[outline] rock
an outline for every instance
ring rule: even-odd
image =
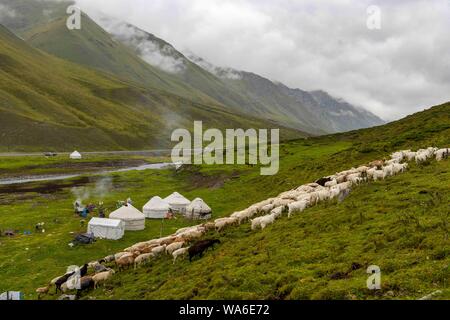
[[[442,292],[441,290],[440,290],[436,290],[438,291],[435,291],[419,299],[420,300],[431,300],[435,297],[443,293]]]

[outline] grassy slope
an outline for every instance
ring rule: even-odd
[[[169,91],[174,94],[194,99],[199,102],[220,105],[217,101],[198,91],[178,79],[174,76],[164,72],[148,64],[142,60],[129,49],[120,43],[112,39],[110,35],[83,13],[81,30],[68,30],[66,26],[66,17],[58,18],[47,24],[36,26],[24,34],[25,41],[35,47],[61,58],[75,63],[107,72],[125,80],[135,82],[143,86]]]
[[[100,298],[140,299],[149,298],[339,298],[374,298],[365,288],[366,276],[362,270],[355,271],[348,280],[329,281],[329,275],[337,271],[346,271],[353,262],[377,264],[381,266],[385,281],[382,294],[393,291],[395,297],[407,298],[420,296],[437,288],[448,288],[449,242],[444,240],[443,222],[448,211],[449,162],[441,162],[419,168],[415,166],[406,174],[356,189],[346,201],[340,204],[328,204],[312,209],[289,220],[284,218],[264,231],[250,232],[248,223],[221,236],[224,245],[192,264],[183,261],[172,267],[168,258],[157,262],[142,270],[125,272],[116,276],[111,284],[88,295]],[[390,151],[407,147],[418,148],[434,144],[441,146],[450,145],[448,119],[450,104],[446,104],[383,127],[351,133],[283,144],[281,148],[281,166],[279,175],[271,177],[260,177],[258,169],[244,166],[209,166],[189,168],[178,174],[169,171],[114,174],[113,178],[115,189],[103,200],[111,208],[115,201],[131,195],[139,208],[154,194],[164,196],[176,190],[192,198],[199,196],[205,199],[214,210],[215,217],[228,215],[251,204],[325,175],[387,155]],[[0,240],[0,277],[1,289],[20,289],[31,295],[34,289],[65,270],[66,265],[79,264],[118,251],[133,243],[159,236],[161,224],[157,221],[147,221],[147,230],[128,234],[120,242],[100,241],[91,246],[69,249],[65,244],[71,240],[70,231],[81,231],[79,219],[71,215],[72,194],[69,187],[50,194],[2,194],[0,214],[3,228],[32,229],[35,223],[45,221],[48,234],[27,236]],[[169,234],[190,222],[180,219],[165,222],[163,234]],[[424,131],[401,142],[396,142],[399,137],[420,128]],[[422,123],[427,119],[433,119],[433,126]],[[436,192],[441,195],[441,200],[432,196]],[[98,201],[98,197],[92,196],[90,201]],[[390,136],[384,134],[390,131],[396,133]]]
[[[156,89],[145,89],[116,79],[108,75],[93,71],[53,57],[31,47],[0,25],[0,113],[0,150],[36,150],[55,149],[72,150],[79,147],[84,150],[129,149],[169,147],[171,130],[181,127],[191,128],[193,120],[204,120],[205,126],[219,128],[242,127],[273,127],[270,123],[237,114],[230,113],[217,106],[208,106]],[[285,137],[294,137],[299,135],[293,130],[285,130]]]

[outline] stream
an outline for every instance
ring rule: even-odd
[[[0,185],[5,185],[22,184],[34,182],[48,181],[65,180],[87,175],[104,175],[114,173],[126,172],[133,171],[156,170],[160,170],[170,168],[172,167],[177,168],[182,164],[172,163],[156,163],[154,164],[147,164],[139,166],[108,170],[76,173],[77,174],[66,174],[44,175],[38,175],[19,177],[13,177],[4,179],[0,179]]]

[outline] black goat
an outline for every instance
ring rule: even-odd
[[[83,277],[87,274],[88,268],[88,264],[83,264],[85,265],[81,268],[80,269],[80,276]]]
[[[58,291],[58,290],[62,292],[61,287],[69,278],[75,274],[75,272],[71,272],[73,273],[68,273],[56,280],[55,284],[56,290],[55,292],[57,295]]]
[[[314,182],[322,186],[325,186],[326,183],[331,181],[332,179],[329,177],[325,177],[321,178]]]
[[[221,244],[220,240],[216,239],[210,239],[206,240],[202,240],[197,242],[188,249],[189,256],[189,260],[192,261],[192,258],[196,256],[202,257],[204,252],[208,250],[210,248],[214,248],[215,243],[216,244]]]

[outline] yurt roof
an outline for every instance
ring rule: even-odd
[[[171,205],[189,205],[191,202],[183,196],[177,192],[174,192],[174,193],[164,199],[165,201]]]
[[[187,208],[187,210],[188,212],[194,210],[194,212],[206,213],[210,213],[212,211],[210,207],[200,198],[196,198],[196,199],[191,202],[191,203]]]
[[[77,151],[75,151],[71,153],[71,156],[81,156],[81,154]]]
[[[142,213],[137,209],[130,204],[127,205],[122,207],[111,213],[109,217],[113,219],[128,220],[138,220],[145,219],[145,215]]]
[[[94,217],[89,221],[89,225],[103,226],[108,227],[117,227],[121,225],[122,221],[118,219],[114,219],[98,218]]]
[[[148,203],[144,205],[144,209],[153,210],[169,210],[170,208],[169,204],[164,200],[158,196],[154,196]]]

